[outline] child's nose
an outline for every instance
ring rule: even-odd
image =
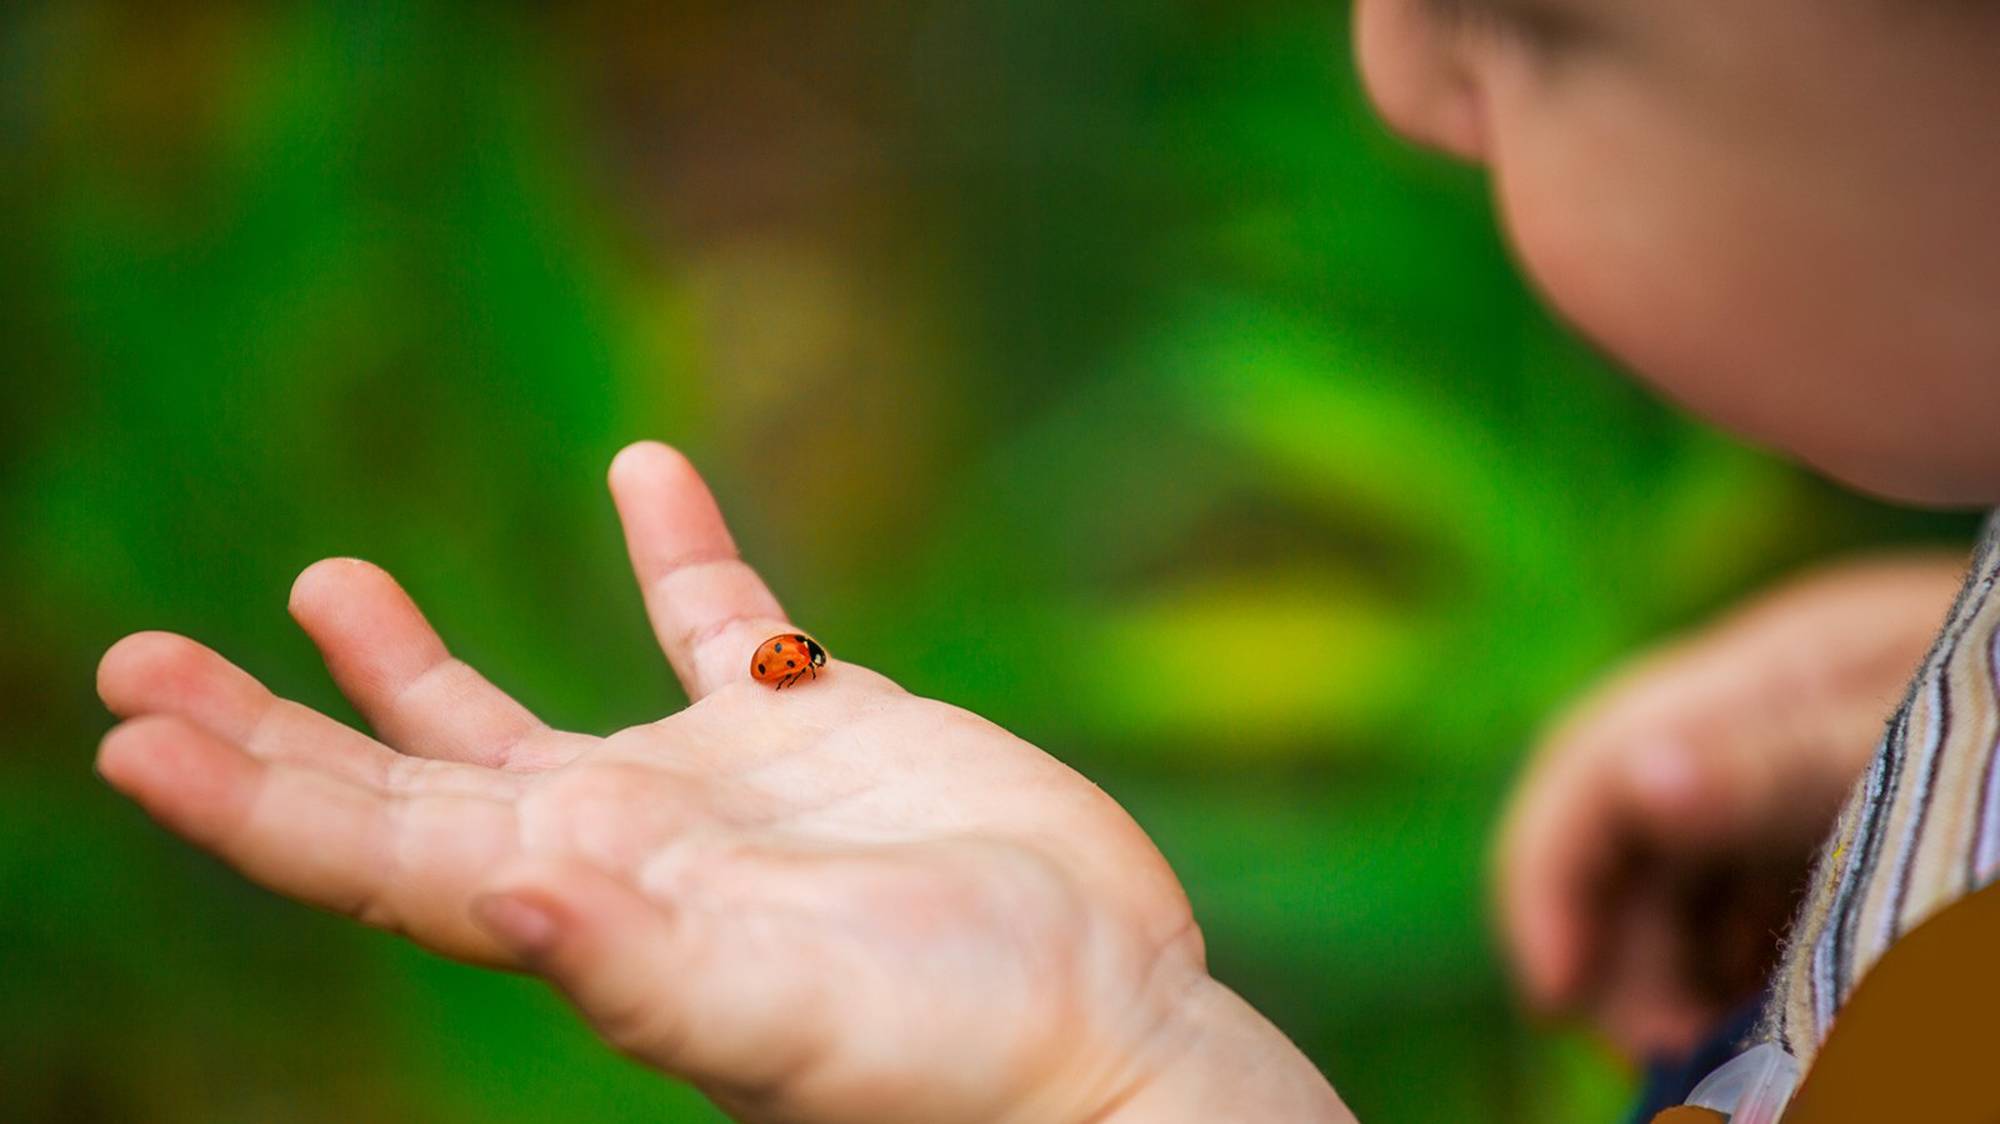
[[[1477,88],[1449,28],[1420,0],[1356,0],[1354,23],[1355,52],[1364,84],[1375,107],[1390,127],[1414,141],[1468,161],[1480,161],[1483,152]]]

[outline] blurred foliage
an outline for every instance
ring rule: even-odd
[[[283,615],[288,579],[316,556],[357,553],[398,572],[460,651],[559,723],[605,731],[677,704],[630,587],[600,473],[615,447],[641,435],[680,442],[706,467],[750,552],[801,619],[845,655],[1005,722],[1102,781],[1154,833],[1193,893],[1218,973],[1270,1013],[1328,1070],[1365,1121],[1611,1119],[1625,1081],[1585,1042],[1530,1031],[1512,1010],[1482,921],[1482,850],[1499,801],[1540,716],[1621,653],[1810,558],[1871,543],[1964,535],[1965,521],[1885,511],[1683,422],[1616,377],[1547,321],[1505,260],[1474,174],[1413,153],[1379,131],[1347,66],[1343,7],[1293,0],[1217,3],[495,5],[426,1],[344,5],[23,3],[1,15],[6,375],[0,390],[0,1003],[0,1118],[74,1120],[711,1120],[700,1098],[613,1058],[538,986],[461,967],[272,898],[172,840],[91,781],[94,656],[124,631],[173,627],[230,652],[278,689],[352,719]]]

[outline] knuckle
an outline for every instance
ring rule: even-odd
[[[693,655],[699,655],[716,646],[718,642],[736,632],[750,629],[760,621],[769,621],[763,614],[746,611],[730,612],[714,620],[696,622],[680,630],[676,639],[676,646],[680,651]]]

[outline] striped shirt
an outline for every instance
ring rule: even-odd
[[[2000,511],[1988,519],[1967,578],[1945,625],[1892,718],[1866,774],[1851,794],[1822,855],[1776,976],[1759,1039],[1775,1039],[1808,1066],[1842,1005],[1862,977],[1902,934],[2000,875],[2000,697],[2000,597],[1993,594],[2000,572]]]

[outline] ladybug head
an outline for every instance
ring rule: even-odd
[[[804,647],[808,655],[811,666],[818,667],[825,665],[827,658],[826,650],[810,637],[801,636],[797,639]]]

